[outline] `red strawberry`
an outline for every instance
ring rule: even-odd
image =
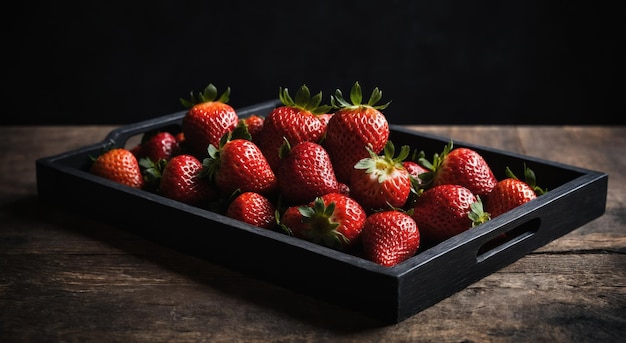
[[[524,165],[525,181],[518,179],[507,166],[506,171],[507,178],[499,181],[488,195],[485,201],[485,209],[490,215],[492,219],[514,208],[534,199],[539,195],[545,194],[544,190],[536,186],[536,180],[534,172]]]
[[[473,194],[484,197],[491,191],[497,182],[497,180],[489,166],[482,156],[475,150],[467,148],[453,148],[453,143],[451,142],[445,146],[441,155],[435,155],[432,164],[424,158],[420,158],[418,162],[430,171],[422,175],[422,179],[427,187],[448,184],[460,185],[469,189]]]
[[[215,200],[217,196],[217,192],[207,178],[202,177],[200,173],[203,169],[202,163],[197,158],[192,155],[186,154],[183,154],[172,157],[166,164],[161,174],[159,190],[162,195],[168,198],[176,200],[187,204],[196,205]]]
[[[420,158],[424,158],[424,152],[420,151],[419,153],[414,153],[410,160],[407,160],[402,163],[403,167],[407,170],[410,176],[411,184],[412,185],[411,192],[404,207],[406,208],[411,207],[414,202],[419,196],[423,191],[425,187],[424,182],[422,179],[422,175],[426,175],[429,171],[418,163],[416,161]]]
[[[440,242],[489,220],[488,214],[483,212],[481,201],[468,189],[459,185],[437,185],[423,192],[417,199],[413,207],[413,212],[412,217],[416,222],[423,236],[423,238],[431,242]]]
[[[402,163],[404,168],[408,171],[410,176],[414,178],[413,179],[417,181],[418,185],[422,184],[421,178],[418,176],[424,173],[428,172],[428,170],[420,165],[416,162],[415,161],[407,160]]]
[[[152,161],[156,162],[162,159],[168,160],[178,152],[178,142],[175,136],[169,132],[164,131],[162,132],[158,132],[149,136],[145,141],[141,143],[143,156],[150,158]]]
[[[214,181],[217,187],[223,195],[230,196],[234,191],[246,192],[250,191],[268,195],[277,190],[277,180],[275,175],[261,151],[255,143],[249,140],[250,136],[244,126],[239,126],[235,131],[226,134],[220,141],[219,148],[212,145],[209,146],[209,157],[204,160],[203,163],[210,179]]]
[[[251,140],[256,143],[258,140],[258,136],[263,128],[265,118],[255,114],[249,116],[241,119],[240,120],[247,128],[251,136]]]
[[[217,89],[213,84],[209,84],[197,97],[191,92],[191,100],[180,99],[181,103],[189,109],[183,118],[182,123],[182,130],[184,134],[186,144],[192,154],[200,158],[206,157],[209,144],[219,146],[219,141],[224,134],[232,130],[237,126],[239,119],[235,110],[228,103],[230,92],[230,87],[217,99]]]
[[[408,145],[403,146],[398,156],[394,158],[395,152],[395,148],[392,142],[388,141],[384,149],[384,153],[381,157],[368,149],[370,157],[363,159],[356,163],[352,171],[350,182],[350,195],[362,205],[367,210],[376,210],[402,207],[406,202],[411,191],[411,180],[408,171],[403,167],[402,162],[409,154],[410,148]]]
[[[355,247],[360,240],[360,234],[366,219],[366,214],[363,208],[353,199],[345,195],[337,193],[329,193],[317,198],[307,205],[289,207],[283,214],[280,221],[281,227],[294,236],[303,239],[337,250],[347,250]]]
[[[278,181],[278,187],[281,194],[288,204],[303,204],[312,201],[317,197],[329,193],[335,193],[339,192],[339,186],[328,154],[324,148],[319,144],[308,141],[303,141],[292,147],[286,142],[281,151],[281,161],[276,173]]]
[[[238,195],[228,206],[225,213],[226,216],[230,217],[261,228],[270,229],[277,225],[275,214],[276,208],[274,204],[266,197],[256,192],[245,192]]]
[[[393,266],[415,255],[420,246],[420,232],[416,223],[412,217],[404,212],[396,210],[386,210],[369,215],[364,224],[362,232],[362,239],[363,251],[366,258],[378,264],[385,266]]]
[[[304,233],[310,229],[310,225],[308,223],[304,223],[302,214],[300,210],[301,205],[296,205],[292,206],[288,206],[282,213],[278,219],[279,227],[287,234],[300,238],[304,239]]]
[[[387,107],[389,103],[382,105],[375,105],[382,97],[382,93],[378,88],[374,89],[367,103],[362,105],[362,93],[360,85],[357,81],[351,89],[350,96],[351,104],[344,99],[341,91],[337,89],[335,95],[331,98],[331,102],[336,111],[328,122],[325,139],[323,143],[329,154],[333,163],[338,180],[349,184],[350,175],[354,166],[359,160],[369,157],[368,147],[377,154],[382,151],[389,137],[389,125],[385,116],[381,111]]]
[[[90,168],[90,172],[101,177],[135,188],[141,189],[144,185],[144,181],[139,164],[135,156],[130,150],[123,148],[114,148],[105,152],[96,158]]]
[[[259,148],[261,149],[273,170],[277,169],[280,162],[279,152],[280,148],[286,139],[293,146],[300,142],[307,141],[318,142],[322,139],[326,129],[326,121],[318,119],[318,115],[327,113],[331,108],[329,105],[320,105],[322,97],[321,92],[312,97],[307,86],[303,84],[296,94],[295,101],[290,96],[287,89],[280,88],[279,93],[279,97],[283,105],[276,108],[266,116],[258,141]]]

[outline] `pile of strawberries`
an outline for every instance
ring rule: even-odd
[[[545,191],[535,185],[533,172],[524,166],[525,180],[520,180],[507,168],[507,179],[497,180],[486,161],[474,149],[454,148],[451,141],[431,161],[425,158],[423,151],[413,150],[409,146],[395,147],[390,138],[389,124],[382,112],[390,103],[378,105],[383,93],[376,87],[365,103],[360,85],[355,82],[347,100],[339,89],[330,98],[330,105],[322,105],[321,91],[313,96],[304,84],[292,98],[287,89],[279,89],[281,104],[264,117],[253,114],[242,119],[228,103],[230,88],[219,96],[216,87],[211,84],[197,95],[191,92],[191,98],[180,100],[189,110],[183,118],[180,132],[146,132],[140,143],[131,148],[114,148],[95,158],[90,171],[99,176],[191,205],[217,212],[263,229],[274,230],[364,258],[385,266],[393,266],[411,257],[426,246],[431,246],[478,225],[533,199]]]

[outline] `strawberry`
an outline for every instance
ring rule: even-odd
[[[184,139],[183,132],[173,134],[167,131],[152,131],[147,132],[143,135],[141,143],[136,146],[133,151],[139,162],[145,182],[144,189],[149,191],[158,192],[161,176],[167,162],[174,156],[185,153],[181,143]]]
[[[402,165],[403,160],[408,156],[410,149],[408,145],[403,146],[398,156],[394,158],[395,152],[395,148],[392,142],[388,141],[384,148],[384,153],[381,157],[369,149],[370,157],[362,159],[356,163],[352,171],[350,181],[350,195],[362,205],[367,211],[374,210],[387,209],[390,207],[400,208],[405,204],[409,196],[411,189],[411,181],[409,173]]]
[[[206,157],[209,144],[217,146],[222,136],[236,127],[239,121],[236,111],[227,103],[229,99],[230,91],[230,87],[217,99],[217,89],[213,84],[209,84],[197,98],[192,91],[190,95],[190,100],[180,99],[181,103],[189,109],[183,118],[182,123],[182,130],[184,134],[186,144],[192,154],[200,158]]]
[[[409,173],[409,174],[415,178],[419,178],[419,175],[423,173],[428,172],[428,170],[423,167],[416,162],[414,161],[406,160],[408,161],[403,161],[403,166]]]
[[[298,206],[292,206],[286,209],[280,220],[280,224],[283,229],[296,237],[337,250],[348,250],[355,247],[360,241],[361,231],[366,219],[366,214],[363,208],[353,199],[345,195],[337,193],[327,193],[306,205]]]
[[[303,84],[296,93],[295,100],[291,98],[287,88],[283,89],[282,86],[279,90],[279,97],[283,105],[276,108],[266,116],[258,141],[259,147],[267,159],[273,170],[277,169],[280,163],[279,151],[285,139],[293,146],[304,141],[318,142],[322,139],[326,129],[326,124],[325,120],[319,120],[318,115],[327,113],[331,108],[329,105],[320,105],[322,97],[321,91],[312,97],[307,86]]]
[[[155,162],[159,161],[161,159],[169,160],[174,155],[178,153],[178,142],[175,136],[172,133],[165,131],[145,135],[141,145],[141,152],[137,158],[146,157]]]
[[[545,190],[537,186],[534,172],[524,164],[524,170],[525,180],[523,181],[517,178],[507,166],[505,172],[507,178],[500,180],[488,195],[485,201],[485,209],[490,215],[492,219],[514,208],[534,199],[539,195],[545,194]]]
[[[217,192],[209,181],[200,174],[203,169],[203,165],[195,156],[188,154],[183,154],[172,157],[163,168],[160,179],[159,190],[162,195],[168,198],[192,205],[198,205],[215,200],[217,196]]]
[[[269,164],[259,148],[254,142],[250,141],[250,136],[244,126],[238,126],[235,130],[224,135],[219,143],[219,147],[210,144],[208,149],[209,155],[203,162],[205,169],[204,173],[215,183],[220,192],[224,195],[230,196],[234,191],[246,192],[250,191],[268,195],[276,191],[278,186],[277,179]]]
[[[432,163],[421,157],[418,162],[429,171],[420,176],[426,187],[448,184],[460,185],[465,187],[470,190],[473,194],[484,197],[490,192],[498,181],[492,171],[488,164],[478,152],[472,149],[466,148],[453,148],[453,143],[451,142],[445,146],[441,155],[435,155]]]
[[[489,220],[488,214],[483,211],[481,199],[475,196],[469,189],[460,185],[447,184],[435,186],[423,192],[417,199],[413,207],[413,212],[411,215],[419,227],[424,239],[433,242],[440,242]]]
[[[410,176],[417,181],[418,185],[421,185],[422,183],[421,179],[419,175],[420,175],[429,171],[428,170],[416,162],[414,161],[408,160],[402,162],[403,167],[407,170]]]
[[[135,188],[141,189],[144,185],[144,181],[139,163],[135,156],[130,150],[123,148],[113,148],[103,153],[96,158],[89,169],[91,173],[118,183],[126,185]]]
[[[336,110],[328,123],[326,130],[326,136],[323,143],[329,154],[339,181],[349,183],[350,176],[354,166],[359,160],[369,157],[367,147],[378,155],[383,149],[388,139],[390,131],[388,122],[381,110],[385,109],[389,104],[375,105],[382,97],[382,93],[378,88],[374,89],[367,104],[362,104],[362,93],[360,85],[357,81],[351,89],[350,96],[351,103],[345,100],[340,90],[336,90],[335,95],[331,97],[331,104]]]
[[[261,228],[270,229],[277,225],[275,214],[276,208],[274,204],[266,197],[261,194],[254,192],[243,192],[235,197],[235,198],[228,206],[225,213],[226,216],[230,217]]]
[[[374,213],[367,217],[363,227],[361,236],[364,255],[367,259],[384,266],[392,266],[404,261],[414,255],[420,247],[420,232],[414,219],[408,214],[402,211],[392,209]]]
[[[289,206],[278,216],[277,220],[279,223],[279,228],[285,233],[291,236],[294,236],[302,239],[306,239],[304,233],[310,230],[310,226],[308,223],[304,223],[302,214],[300,210],[301,205],[292,205],[294,206]]]
[[[258,140],[257,136],[259,135],[263,128],[265,117],[255,114],[250,114],[252,115],[240,119],[240,122],[244,124],[247,128],[247,129],[251,136],[251,140],[256,143]]]
[[[280,152],[281,157],[280,164],[277,170],[278,187],[281,194],[287,203],[292,204],[303,204],[312,201],[317,197],[329,193],[335,193],[339,192],[339,186],[329,157],[326,151],[320,144],[308,141],[303,141],[292,147],[286,141]]]
[[[424,152],[420,151],[419,153],[415,152],[411,158],[402,162],[403,167],[408,171],[411,182],[411,191],[407,200],[405,204],[404,208],[412,207],[412,205],[419,196],[423,191],[425,186],[421,176],[429,171],[418,163],[416,161],[424,157]]]

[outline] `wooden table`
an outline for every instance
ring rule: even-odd
[[[101,140],[114,126],[53,126],[49,127],[0,127],[0,297],[0,342],[106,341],[187,342],[394,342],[430,341],[435,342],[553,342],[618,342],[626,336],[626,127],[460,126],[412,126],[416,130],[605,172],[610,175],[606,214],[429,308],[398,324],[384,325],[363,315],[248,276],[222,266],[168,249],[119,229],[74,214],[48,208],[38,203],[35,176],[35,160]]]

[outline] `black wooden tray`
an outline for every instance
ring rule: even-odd
[[[517,167],[524,163],[540,177],[540,184],[550,191],[536,199],[477,227],[420,252],[415,256],[394,267],[384,267],[358,257],[330,249],[277,232],[258,228],[213,212],[180,203],[149,192],[130,188],[93,175],[87,172],[91,156],[98,156],[107,145],[122,146],[142,133],[157,129],[179,130],[184,111],[114,129],[100,142],[36,161],[37,188],[40,201],[67,211],[78,213],[132,232],[164,245],[238,270],[320,299],[356,310],[389,323],[397,323],[425,309],[559,237],[602,215],[605,211],[608,175],[604,173],[475,145],[454,141],[454,147],[468,146],[482,154],[498,178],[502,178],[506,166]],[[407,145],[424,151],[427,157],[440,152],[450,138],[416,132],[391,124],[391,138],[396,146]],[[264,115],[280,103],[274,100],[237,110],[241,117],[255,113]],[[512,239],[493,246],[493,239],[505,232]]]

